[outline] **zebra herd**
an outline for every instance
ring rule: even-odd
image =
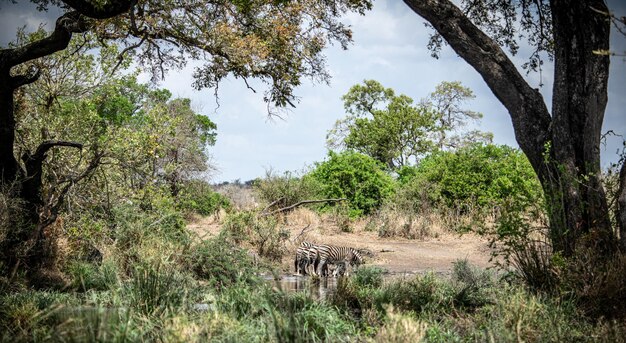
[[[297,249],[294,264],[297,275],[301,273],[304,275],[310,274],[318,276],[329,276],[329,265],[333,265],[335,268],[332,275],[333,277],[348,275],[348,268],[357,267],[363,263],[363,254],[367,253],[362,250],[349,247],[341,247],[324,244],[316,244],[304,241],[300,245]]]

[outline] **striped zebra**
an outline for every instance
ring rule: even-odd
[[[318,257],[317,249],[318,245],[310,242],[303,241],[297,249],[294,264],[295,270],[298,275],[301,273],[306,276],[308,273],[307,268],[312,265],[314,266],[312,274],[316,275],[315,270],[317,266]]]
[[[363,263],[363,258],[361,253],[359,250],[349,247],[340,247],[329,245],[318,245],[317,248],[319,262],[317,264],[317,271],[318,275],[327,276],[322,273],[327,270],[327,264],[333,264],[337,266],[335,274],[342,273],[342,266],[344,271],[347,272],[347,266],[357,266]]]

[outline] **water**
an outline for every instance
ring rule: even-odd
[[[308,292],[314,299],[324,300],[336,290],[338,279],[333,277],[323,278],[314,278],[309,276],[289,275],[282,275],[279,280],[273,279],[268,279],[268,281],[272,282],[275,287],[286,292]]]

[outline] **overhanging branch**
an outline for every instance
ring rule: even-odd
[[[35,152],[31,157],[35,159],[45,159],[45,154],[52,148],[57,146],[70,147],[81,149],[83,148],[83,144],[75,142],[58,140],[48,140],[41,143],[38,147]]]
[[[107,19],[119,15],[128,11],[136,2],[136,0],[131,1],[121,0],[110,0],[106,2],[106,5],[100,3],[102,1],[76,0],[61,0],[66,4],[85,16],[96,19]]]
[[[428,21],[448,43],[456,53],[473,67],[483,78],[494,94],[510,113],[515,131],[517,141],[522,149],[526,154],[536,171],[542,169],[543,148],[550,139],[550,128],[551,118],[545,103],[539,91],[530,87],[498,44],[473,24],[467,16],[449,0],[403,0],[407,5],[416,13]]]

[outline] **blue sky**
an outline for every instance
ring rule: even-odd
[[[363,16],[349,14],[344,21],[352,26],[354,42],[346,52],[334,46],[326,51],[328,68],[332,77],[329,85],[306,82],[295,91],[300,98],[298,106],[281,119],[268,119],[266,105],[262,99],[263,85],[256,84],[258,93],[253,93],[239,80],[227,80],[220,85],[218,109],[212,90],[195,91],[191,86],[194,62],[182,71],[170,71],[160,86],[171,90],[174,96],[191,98],[195,110],[208,116],[218,125],[218,137],[216,145],[210,148],[211,160],[218,170],[211,176],[214,182],[240,180],[244,181],[261,176],[270,168],[276,171],[300,170],[326,157],[325,136],[334,123],[345,115],[341,98],[351,86],[367,79],[373,79],[417,100],[428,95],[440,82],[458,80],[474,91],[476,98],[467,104],[467,108],[484,113],[484,117],[476,128],[494,133],[494,143],[517,146],[508,112],[497,100],[478,73],[448,47],[443,47],[440,59],[433,59],[426,48],[429,32],[422,19],[411,11],[403,2],[396,0],[376,0],[372,11]],[[626,135],[626,60],[622,57],[612,57],[609,84],[609,102],[605,116],[604,131],[611,130],[620,135]],[[4,4],[0,7],[0,20],[4,29],[25,24],[35,29],[44,17],[27,6]],[[531,86],[539,88],[550,109],[553,65],[547,64],[541,75],[534,73],[525,77]],[[618,136],[607,139],[607,147],[602,150],[604,165],[616,159],[616,152],[622,141]],[[619,52],[626,52],[626,37],[614,35],[611,48]],[[619,15],[626,15],[626,5],[618,0],[609,1],[609,7]],[[523,46],[518,55],[511,58],[519,67],[530,54]],[[0,38],[2,46],[10,36],[11,29],[5,29]]]

